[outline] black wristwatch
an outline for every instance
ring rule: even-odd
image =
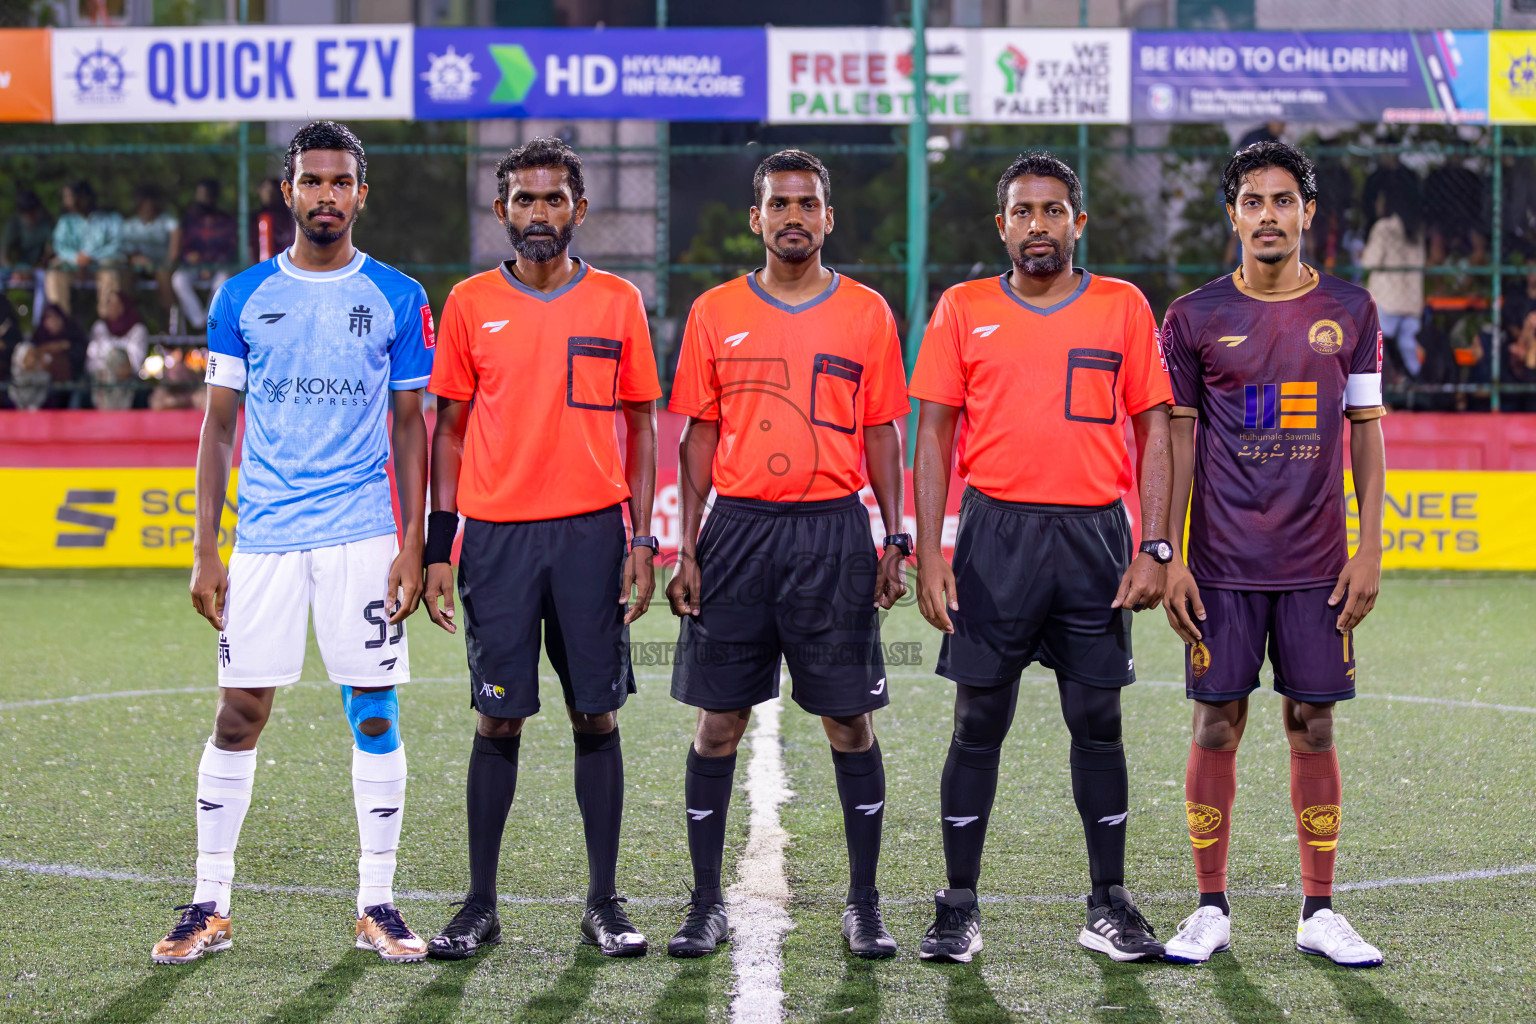
[[[900,533],[885,536],[883,547],[896,546],[904,557],[912,557],[913,541],[910,533]]]
[[[635,535],[630,542],[630,547],[631,551],[637,547],[643,547],[651,549],[654,553],[659,552],[659,542],[657,537],[652,535]]]
[[[1148,554],[1157,562],[1165,565],[1172,561],[1173,549],[1168,540],[1156,539],[1143,541],[1138,548],[1138,552]]]

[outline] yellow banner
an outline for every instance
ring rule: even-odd
[[[0,567],[191,567],[195,516],[195,470],[189,467],[96,469],[82,468],[0,468],[0,493],[6,496],[0,507]],[[227,559],[234,538],[236,474],[232,473],[222,521],[220,548]]]
[[[1536,124],[1536,32],[1506,31],[1489,32],[1489,118],[1492,123]]]
[[[1536,569],[1536,472],[1420,471],[1399,470],[1386,473],[1383,543],[1384,568],[1449,569]],[[1358,505],[1346,473],[1346,482],[1351,551],[1358,543]]]

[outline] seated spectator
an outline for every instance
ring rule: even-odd
[[[270,177],[261,183],[259,192],[261,207],[252,217],[251,234],[252,258],[257,262],[268,260],[290,247],[294,243],[296,227],[291,210],[284,201],[279,180]]]
[[[86,357],[86,368],[92,382],[92,400],[96,409],[127,409],[132,407],[140,369],[148,353],[148,330],[130,296],[121,292],[110,296],[108,303],[108,315],[94,323]]]
[[[50,302],[44,309],[43,314],[30,339],[30,351],[38,360],[37,364],[49,374],[51,387],[42,408],[60,409],[81,404],[76,397],[78,393],[72,385],[83,379],[88,342],[85,333],[64,308]]]
[[[49,397],[53,379],[42,353],[30,342],[22,342],[13,352],[10,367],[10,382],[7,388],[7,395],[12,405],[18,410],[35,411],[43,407]]]
[[[83,180],[65,187],[62,194],[65,212],[55,225],[52,240],[54,255],[44,283],[47,300],[67,311],[70,307],[70,288],[76,279],[96,278],[98,315],[102,314],[104,297],[120,288],[122,217],[117,213],[97,209],[95,192],[89,182]]]
[[[7,224],[0,242],[0,264],[10,269],[10,288],[31,288],[33,292],[32,311],[34,318],[47,302],[44,287],[46,269],[52,254],[52,239],[54,224],[34,190],[20,190],[16,197],[16,213]]]
[[[1415,200],[1403,190],[1389,188],[1378,193],[1376,218],[1358,262],[1371,272],[1366,285],[1377,305],[1383,337],[1392,340],[1408,376],[1417,378],[1423,365],[1423,354],[1418,345],[1418,336],[1424,308],[1424,282],[1425,248]]]
[[[1529,307],[1518,323],[1509,344],[1505,346],[1501,377],[1503,382],[1528,386],[1536,386],[1536,307]],[[1508,392],[1501,395],[1500,408],[1507,411],[1536,411],[1536,394],[1528,391],[1523,393]]]
[[[167,312],[173,307],[171,275],[178,257],[180,227],[176,217],[164,209],[158,189],[145,185],[135,189],[135,214],[123,221],[121,235],[123,255],[130,270],[137,276],[154,279],[157,283],[160,303]]]
[[[238,225],[233,217],[218,209],[219,183],[211,178],[198,183],[193,204],[184,212],[181,225],[181,267],[172,274],[172,286],[190,328],[199,332],[206,326],[207,308],[197,294],[197,285],[207,286],[211,300],[228,277],[238,258]]]
[[[13,356],[17,347],[25,342],[17,312],[4,291],[0,291],[0,385],[9,381]],[[0,389],[0,408],[7,407],[4,391]]]
[[[205,390],[202,384],[204,374],[189,365],[188,354],[180,350],[167,353],[161,382],[150,395],[149,408],[155,410],[196,408],[203,409],[205,401]]]

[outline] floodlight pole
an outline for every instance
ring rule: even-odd
[[[910,373],[926,321],[929,182],[927,156],[927,140],[928,132],[926,42],[925,36],[927,0],[912,0],[913,60],[913,110],[909,128],[908,153],[907,336],[905,350],[906,363]]]

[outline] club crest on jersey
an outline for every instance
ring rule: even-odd
[[[1341,807],[1337,805],[1313,805],[1303,810],[1300,816],[1301,823],[1311,834],[1323,836],[1337,834],[1341,824]]]
[[[1332,355],[1340,351],[1343,345],[1343,330],[1335,320],[1323,319],[1314,323],[1308,331],[1308,343],[1312,350],[1321,355]]]
[[[359,304],[349,312],[349,331],[360,337],[371,333],[372,314],[369,307]]]
[[[1185,801],[1186,813],[1189,830],[1192,834],[1204,835],[1213,831],[1221,825],[1222,815],[1219,809],[1193,801]]]
[[[1197,641],[1190,646],[1190,662],[1193,674],[1196,678],[1200,678],[1209,670],[1211,663],[1211,655],[1207,646],[1201,641]]]

